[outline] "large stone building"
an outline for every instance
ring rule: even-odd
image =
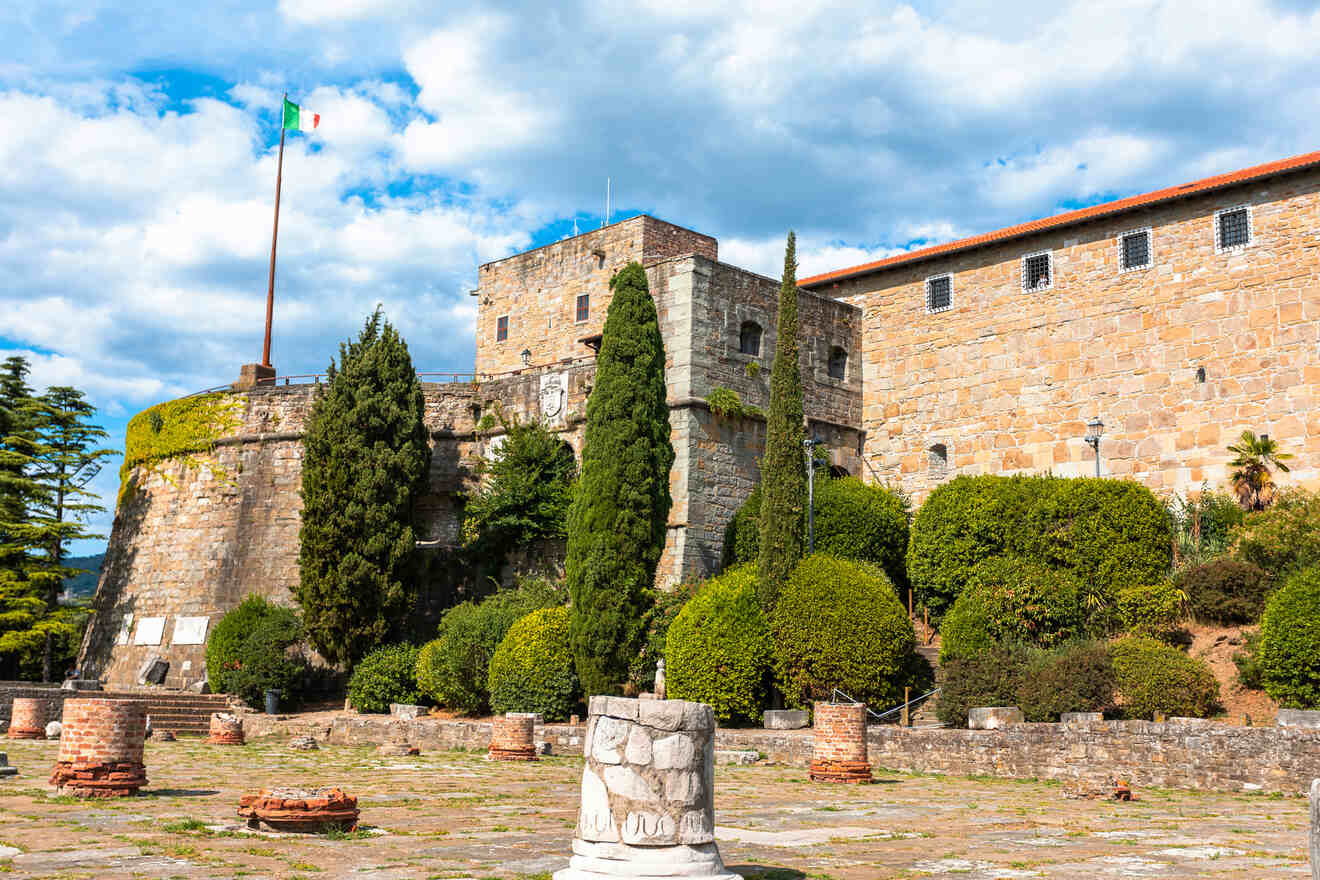
[[[900,486],[918,499],[955,474],[1045,471],[1068,475],[1091,473],[1094,452],[1083,440],[1088,419],[1102,418],[1101,471],[1142,480],[1158,491],[1187,491],[1224,481],[1224,447],[1246,428],[1269,434],[1298,457],[1291,481],[1316,487],[1320,418],[1313,405],[1320,383],[1319,152],[809,278],[800,282],[801,355],[809,433],[824,444],[834,470]],[[501,441],[483,417],[497,407],[522,419],[542,419],[578,451],[612,274],[634,259],[645,266],[664,335],[674,463],[668,538],[658,578],[665,586],[709,574],[718,566],[724,526],[756,482],[765,424],[757,414],[719,415],[706,401],[720,389],[735,393],[746,407],[767,407],[779,282],[720,262],[715,239],[642,215],[483,266],[479,270],[476,364],[471,381],[423,385],[434,451],[428,491],[417,512],[424,538],[443,547],[457,543],[463,493],[474,488],[474,464]],[[204,676],[204,640],[215,620],[250,592],[288,601],[296,578],[302,432],[313,389],[280,383],[231,390],[241,422],[192,468],[181,462],[134,475],[139,484],[118,509],[81,664],[86,673],[126,684],[151,655],[170,661],[169,684],[188,685]]]

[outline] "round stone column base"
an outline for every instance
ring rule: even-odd
[[[45,732],[44,728],[35,728],[15,727],[11,726],[8,731],[7,735],[9,739],[45,739]]]
[[[851,783],[869,783],[873,781],[869,763],[858,761],[813,761],[810,766],[809,777],[812,781],[817,781]]]
[[[487,756],[489,760],[510,761],[534,761],[538,760],[534,746],[507,748],[501,748],[491,745]]]
[[[145,766],[141,763],[127,762],[103,764],[79,764],[72,762],[58,761],[49,781],[63,794],[85,797],[121,797],[136,795],[139,789],[147,784]]]
[[[628,878],[638,880],[741,880],[740,876],[725,870],[716,844],[653,846],[632,846],[620,843],[598,843],[574,839],[572,845],[573,855],[567,868],[553,873],[553,880],[601,880],[605,878]]]

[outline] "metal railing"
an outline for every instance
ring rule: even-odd
[[[911,708],[940,692],[941,688],[937,687],[915,698],[911,698],[884,712],[878,713],[867,706],[866,711],[869,716],[878,722],[882,721],[886,718],[902,711],[906,708],[910,712]],[[840,697],[849,702],[854,703],[861,702],[835,687],[832,692],[831,700],[836,701]]]

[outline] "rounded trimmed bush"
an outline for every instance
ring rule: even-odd
[[[1250,624],[1258,621],[1263,611],[1270,585],[1267,573],[1256,565],[1226,557],[1188,568],[1178,573],[1174,582],[1187,596],[1194,613],[1198,619],[1225,625]]]
[[[815,515],[815,551],[839,558],[868,561],[877,565],[884,571],[901,597],[905,597],[908,582],[906,556],[909,537],[909,510],[906,498],[886,487],[869,485],[854,476],[833,478],[817,478],[814,493]],[[722,559],[725,568],[756,561],[759,550],[759,509],[761,494],[759,484],[726,527]]]
[[[416,675],[418,648],[408,643],[381,646],[366,655],[355,666],[348,685],[349,701],[354,708],[366,713],[387,713],[391,703],[408,704],[420,704],[424,700],[418,689]]]
[[[703,585],[695,596],[687,602],[669,627],[665,653],[668,698],[710,703],[718,720],[727,723],[758,719],[767,697],[767,680],[772,658],[770,629],[756,596],[756,571],[752,565],[744,565],[731,570]]]
[[[1015,558],[1002,557],[985,560],[970,571],[966,587],[944,620],[941,630],[941,662],[960,656],[974,656],[994,644],[1014,643],[1047,648],[1080,635],[1085,626],[1086,615],[1078,585],[1068,574],[1051,570],[1040,563]]]
[[[1118,621],[1126,632],[1164,639],[1174,632],[1185,617],[1184,595],[1168,580],[1149,585],[1124,587],[1118,591],[1116,606]]]
[[[1260,650],[1260,662],[1265,690],[1281,707],[1312,710],[1320,707],[1320,565],[1296,573],[1268,599],[1262,620]]]
[[[1166,576],[1172,559],[1170,516],[1148,488],[1134,482],[1110,479],[988,475],[958,477],[936,488],[918,511],[912,525],[906,564],[916,597],[938,623],[957,600],[973,568],[988,558],[1016,555],[1071,574],[1109,604],[1120,587],[1156,582]]]
[[[566,608],[556,607],[534,611],[515,622],[497,648],[490,662],[488,680],[492,710],[496,713],[517,712],[539,713],[548,721],[566,720],[580,701],[580,690],[569,641],[570,611]]]
[[[479,602],[467,601],[447,610],[441,619],[435,640],[429,642],[419,658],[417,677],[420,690],[439,705],[471,714],[482,713],[489,710],[488,670],[491,657],[513,623],[533,610],[561,605],[565,598],[561,589],[542,579],[529,579],[520,582],[516,589],[499,591]]]
[[[1191,657],[1174,647],[1146,636],[1128,636],[1111,643],[1116,688],[1123,713],[1130,718],[1151,719],[1157,711],[1168,716],[1207,717],[1218,707],[1219,697],[1218,683],[1211,669],[1202,661]]]
[[[853,698],[880,709],[901,701],[905,684],[920,689],[929,679],[929,667],[916,653],[913,626],[883,571],[868,563],[815,554],[802,560],[795,568],[776,603],[771,616],[775,675],[789,705],[803,706],[813,700],[829,698],[836,687]]]
[[[1017,689],[1016,702],[1028,722],[1058,722],[1063,712],[1097,712],[1112,714],[1115,708],[1115,675],[1112,658],[1108,644],[1098,641],[1080,641],[1062,645],[1051,651],[1038,653],[1027,664]]]
[[[290,648],[302,638],[301,622],[294,610],[271,602],[259,595],[251,595],[222,617],[211,631],[206,646],[207,680],[212,692],[234,694],[253,706],[261,705],[266,690],[278,690],[281,702],[296,703],[302,694],[306,665],[300,655],[291,655]]]
[[[1025,646],[1012,644],[996,644],[975,655],[959,656],[941,664],[944,678],[936,706],[936,713],[939,720],[952,727],[967,728],[969,709],[977,707],[1015,705],[1030,651]]]

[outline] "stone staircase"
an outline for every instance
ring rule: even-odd
[[[935,673],[936,686],[942,685],[943,677],[939,661],[939,655],[941,642],[938,632],[927,628],[919,621],[913,621],[918,639],[916,651],[928,661]],[[937,695],[926,700],[913,711],[909,722],[914,727],[944,726],[935,715],[935,705],[938,699]]]
[[[124,691],[84,692],[84,696],[112,699],[132,699],[145,700],[153,729],[168,730],[178,735],[207,735],[209,731],[210,715],[215,712],[230,712],[230,697],[222,694],[210,694],[206,695],[168,691],[147,690],[143,691]]]

